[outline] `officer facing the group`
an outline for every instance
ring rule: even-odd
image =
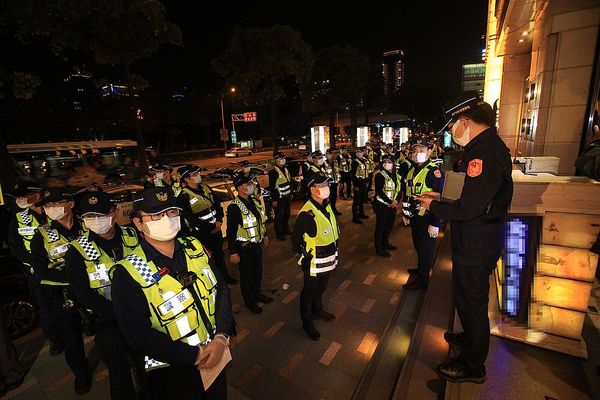
[[[424,192],[441,192],[443,185],[443,174],[439,167],[430,160],[431,154],[430,143],[428,139],[418,139],[411,145],[413,164],[406,177],[406,197],[403,203],[403,221],[406,225],[410,224],[411,228],[413,244],[417,254],[418,260],[417,268],[412,268],[407,271],[414,275],[412,280],[402,286],[406,290],[423,290],[427,288],[429,281],[429,274],[434,256],[436,239],[439,233],[440,219],[423,209],[417,209],[418,204],[415,198]]]
[[[38,276],[34,275],[31,253],[31,242],[39,227],[47,224],[47,219],[41,201],[41,188],[30,182],[23,181],[17,184],[12,194],[15,198],[15,203],[19,210],[13,215],[9,224],[8,235],[8,245],[13,257],[19,261],[23,270],[27,277],[28,288],[36,305],[42,330],[49,342],[49,355],[59,355],[63,350],[63,345],[59,333],[56,321],[51,317],[51,303],[41,287],[41,282]]]
[[[331,207],[328,203],[330,193],[328,178],[320,174],[313,174],[308,182],[311,197],[300,210],[297,219],[292,237],[292,243],[296,253],[300,255],[299,264],[302,268],[304,276],[304,284],[300,299],[300,311],[302,322],[302,328],[311,339],[316,340],[320,339],[320,334],[313,324],[313,319],[315,318],[331,321],[335,319],[334,315],[323,310],[322,296],[327,287],[330,274],[336,267],[338,262],[338,246],[339,230],[335,216]]]
[[[374,235],[376,254],[383,257],[388,258],[392,256],[386,250],[396,250],[397,247],[389,243],[389,237],[394,224],[397,206],[401,200],[402,195],[401,188],[401,181],[394,168],[394,164],[393,157],[389,155],[384,155],[381,160],[382,169],[377,172],[374,178],[375,196],[372,202],[374,211],[376,215],[376,222]]]
[[[227,230],[228,248],[230,252],[230,263],[239,264],[240,276],[240,288],[245,305],[252,313],[261,313],[262,309],[256,302],[267,304],[272,302],[273,298],[262,294],[263,259],[262,246],[268,247],[269,239],[266,235],[265,222],[266,218],[264,206],[254,195],[255,188],[251,177],[240,174],[235,176],[233,182],[239,194],[227,208]]]
[[[311,155],[312,163],[305,178],[310,180],[312,174],[317,173],[327,177],[327,171],[325,167],[325,160],[324,156],[320,150],[315,150]]]
[[[46,225],[39,227],[31,242],[32,262],[35,277],[41,281],[42,289],[50,305],[50,313],[57,325],[60,339],[64,346],[66,361],[75,376],[74,389],[77,394],[83,394],[89,391],[92,383],[89,365],[84,348],[81,319],[78,311],[64,271],[64,258],[72,240],[79,238],[83,233],[83,229],[79,221],[75,216],[73,211],[75,204],[72,194],[64,188],[44,188],[42,192],[42,200],[45,211],[50,221]]]
[[[347,152],[347,148],[343,145],[340,149],[340,154],[337,155],[336,160],[336,168],[340,174],[339,191],[339,195],[342,200],[350,199],[352,197],[351,182],[352,181],[350,173],[351,167],[351,161],[350,157]]]
[[[177,169],[184,186],[179,196],[177,196],[177,205],[182,211],[182,215],[193,236],[195,236],[211,253],[216,266],[228,284],[236,284],[239,282],[231,276],[227,268],[223,246],[223,236],[221,228],[224,215],[221,205],[215,202],[213,193],[209,186],[202,182],[201,167],[193,165],[186,165]]]
[[[138,246],[138,237],[134,228],[123,228],[116,224],[116,207],[109,194],[102,192],[88,192],[79,197],[78,210],[88,231],[73,241],[65,256],[65,268],[70,287],[78,303],[92,311],[95,317],[94,329],[95,335],[95,342],[102,360],[108,366],[111,399],[134,399],[136,395],[131,375],[131,369],[128,359],[131,355],[128,347],[118,326],[111,299],[111,283],[109,271],[117,261],[132,253],[133,249]]]
[[[488,353],[489,345],[488,297],[489,287],[489,276],[495,267],[503,246],[504,224],[513,194],[512,169],[509,151],[494,127],[495,113],[491,106],[482,100],[474,91],[454,101],[445,113],[452,131],[453,140],[465,149],[461,171],[465,173],[465,180],[460,199],[453,203],[443,203],[439,201],[439,193],[422,193],[418,200],[422,202],[422,207],[440,218],[450,221],[452,230],[452,248],[454,301],[464,332],[457,334],[446,332],[444,337],[450,344],[462,348],[460,356],[453,361],[438,365],[437,370],[440,377],[453,382],[470,382],[481,383],[485,381],[486,373],[484,364]]]
[[[269,180],[269,190],[271,194],[272,206],[275,210],[275,215],[274,226],[276,234],[276,238],[281,241],[285,241],[285,236],[290,234],[289,224],[291,195],[291,179],[289,171],[285,165],[286,161],[285,155],[281,152],[277,152],[274,156],[275,166],[268,172]]]
[[[236,333],[228,288],[202,244],[194,237],[177,237],[180,227],[180,209],[176,207],[176,200],[171,188],[148,188],[135,196],[133,201],[134,213],[133,222],[140,235],[139,245],[113,268],[112,298],[118,323],[127,342],[135,352],[143,353],[151,399],[227,399],[227,384],[224,370],[206,391],[198,371],[205,368],[213,368],[221,360],[229,342],[229,335]]]
[[[354,189],[354,194],[352,207],[353,217],[352,222],[356,224],[363,224],[362,219],[366,219],[370,218],[364,213],[364,200],[367,196],[367,183],[368,177],[367,162],[364,156],[364,148],[361,147],[356,150],[356,158],[352,161],[351,170],[352,182]]]
[[[336,206],[338,194],[338,182],[340,182],[341,176],[335,161],[334,149],[328,148],[326,151],[326,160],[324,165],[327,175],[329,179],[330,191],[329,203],[335,215],[338,216],[342,214],[337,208]]]

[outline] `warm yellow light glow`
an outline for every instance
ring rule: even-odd
[[[521,43],[524,42],[524,39],[521,39],[517,42]]]
[[[235,87],[231,87],[230,90],[231,93],[235,93],[237,89]]]
[[[528,34],[528,32],[526,31],[522,33],[523,36],[527,36]]]

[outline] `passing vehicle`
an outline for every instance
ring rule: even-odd
[[[250,149],[246,148],[239,147],[235,147],[235,148],[230,149],[225,152],[225,157],[232,157],[234,158],[242,156],[250,156],[252,155],[252,151]]]

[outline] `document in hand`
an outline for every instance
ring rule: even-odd
[[[459,172],[454,172],[450,171],[445,174],[443,190],[442,189],[441,201],[444,202],[450,203],[454,202],[460,198],[463,189],[465,177],[465,173]]]
[[[200,371],[201,377],[203,384],[205,390],[209,388],[228,363],[232,360],[230,349],[227,346],[224,351],[221,359],[214,368],[206,369],[202,368]]]

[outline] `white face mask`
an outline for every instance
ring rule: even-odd
[[[454,142],[463,147],[467,145],[470,141],[470,126],[465,129],[464,128],[463,134],[460,138],[456,136],[456,132],[458,129],[459,125],[459,121],[455,122],[457,123],[454,123],[451,129],[452,135]]]
[[[57,221],[63,218],[66,214],[65,210],[65,206],[60,207],[60,206],[56,207],[44,207],[45,212],[48,217],[52,220]]]
[[[196,184],[200,184],[202,180],[202,176],[201,175],[197,175],[192,178],[193,180]]]
[[[362,159],[363,157],[363,153],[361,152],[357,152],[356,155],[358,158]]]
[[[278,166],[282,166],[286,164],[286,160],[284,159],[277,159],[276,162]]]
[[[146,235],[151,238],[158,241],[167,241],[172,240],[176,236],[180,229],[180,217],[169,217],[166,215],[157,221],[148,221],[144,223],[143,230]]]
[[[416,161],[419,163],[423,163],[427,161],[429,157],[428,157],[427,153],[416,153]]]
[[[393,164],[391,163],[387,163],[387,162],[383,164],[384,169],[387,171],[391,171],[393,168]]]
[[[243,172],[246,174],[249,174],[250,173],[250,169],[249,167],[247,168],[243,168]]]
[[[161,180],[164,178],[164,173],[160,172],[159,172],[157,173],[156,174],[156,179]]]
[[[247,185],[247,195],[251,195],[254,194],[255,189],[254,185],[249,185],[251,184]]]
[[[324,162],[323,158],[318,158],[320,159],[317,159],[316,163],[318,166],[322,166]]]
[[[316,188],[318,191],[318,195],[315,196],[323,200],[328,198],[330,195],[330,188],[327,186],[328,187]]]
[[[16,200],[16,204],[19,208],[24,209],[30,208],[35,203],[28,203],[27,201],[27,197],[18,197]]]
[[[85,224],[88,229],[97,234],[101,235],[107,233],[112,228],[113,224],[113,219],[111,216],[105,215],[107,216],[87,217],[83,218]]]

